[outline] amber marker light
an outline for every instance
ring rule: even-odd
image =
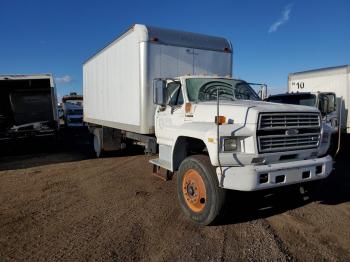
[[[215,122],[217,125],[221,125],[225,123],[226,123],[226,117],[224,116],[215,116]]]
[[[214,143],[214,138],[208,138],[208,142],[210,143]]]
[[[185,106],[185,113],[191,113],[192,105],[191,103],[186,103]]]

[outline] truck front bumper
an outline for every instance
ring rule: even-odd
[[[240,167],[222,167],[222,176],[220,168],[216,168],[216,172],[219,180],[219,186],[228,189],[244,191],[252,191],[278,187],[288,185],[316,180],[326,178],[332,171],[332,159],[329,155],[325,157],[307,160],[303,160],[263,165],[252,165]]]

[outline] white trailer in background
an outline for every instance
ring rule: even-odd
[[[223,38],[140,25],[136,25],[84,63],[83,70],[84,120],[88,123],[90,131],[94,134],[94,147],[98,157],[103,151],[125,147],[125,138],[143,141],[150,152],[155,152],[158,144],[159,148],[159,157],[151,161],[156,173],[161,166],[171,176],[176,171],[178,196],[181,208],[188,217],[200,224],[209,224],[214,221],[224,204],[226,189],[248,191],[260,190],[322,179],[328,176],[332,169],[332,160],[330,156],[318,157],[318,148],[321,142],[321,116],[316,108],[301,106],[263,103],[247,82],[231,78],[232,66],[232,47],[229,41]]]
[[[350,133],[350,113],[349,109],[350,105],[350,65],[346,65],[342,66],[332,67],[312,70],[288,74],[288,92],[308,92],[320,95],[325,95],[327,100],[321,111],[324,108],[325,113],[332,110],[334,106],[334,101],[336,104],[338,114],[341,118],[340,123],[340,128],[343,133]],[[334,93],[336,96],[336,102],[332,97]]]

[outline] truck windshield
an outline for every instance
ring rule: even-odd
[[[316,105],[316,96],[312,94],[289,94],[285,95],[272,96],[267,98],[266,101],[271,102],[289,104],[302,105],[315,107]]]
[[[230,79],[226,79],[200,78],[191,78],[186,80],[186,84],[188,97],[191,102],[196,102],[217,101],[217,91],[219,94],[219,99],[231,101],[236,100],[260,100],[259,96],[257,95],[247,82],[240,80]]]

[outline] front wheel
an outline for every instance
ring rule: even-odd
[[[177,177],[177,186],[178,196],[181,208],[187,217],[188,217],[195,222],[204,225],[209,225],[215,221],[224,205],[226,190],[219,187],[218,179],[214,167],[211,165],[209,157],[204,155],[195,155],[187,158],[181,163]]]

